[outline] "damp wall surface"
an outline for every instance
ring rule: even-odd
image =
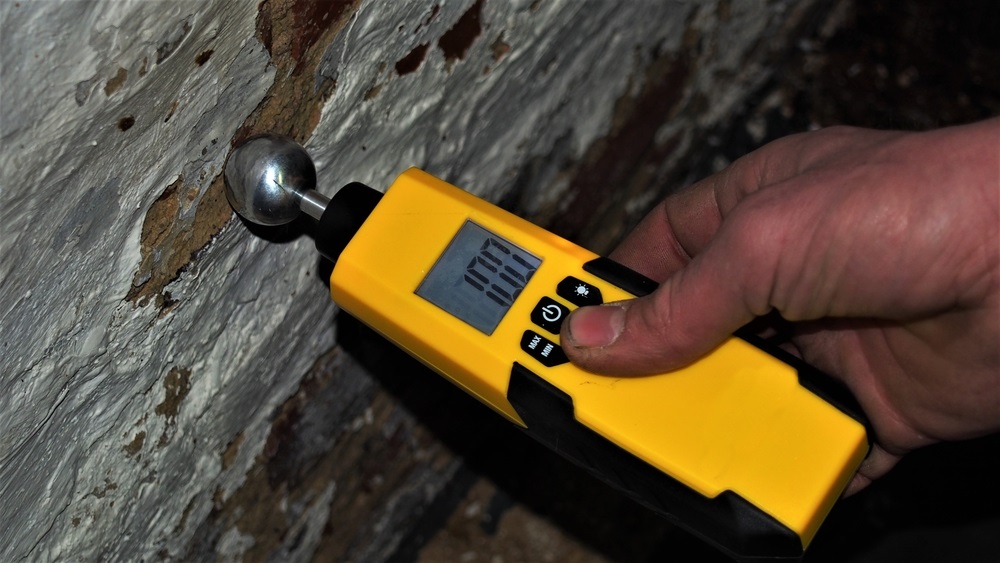
[[[2,560],[310,559],[318,554],[364,560],[386,560],[460,466],[453,454],[339,345],[336,323],[307,227],[253,231],[232,215],[222,191],[221,169],[233,144],[256,133],[275,132],[295,137],[314,154],[322,190],[331,193],[350,180],[384,188],[402,170],[415,165],[593,246],[607,245],[621,227],[587,240],[585,217],[617,208],[623,217],[649,203],[648,193],[615,184],[615,167],[653,153],[666,164],[682,162],[698,134],[719,124],[769,75],[769,63],[792,46],[796,32],[823,11],[825,2],[541,0],[358,1],[268,0],[261,2],[109,1],[97,2],[0,2],[0,389],[0,556]]]

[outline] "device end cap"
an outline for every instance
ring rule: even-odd
[[[319,221],[316,237],[316,247],[321,254],[335,263],[348,244],[381,200],[383,194],[377,190],[359,182],[354,182],[345,186],[334,195]]]

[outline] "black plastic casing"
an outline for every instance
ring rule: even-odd
[[[343,187],[332,197],[318,223],[315,238],[316,247],[320,254],[335,263],[343,251],[380,201],[383,193],[362,183],[354,182]]]
[[[798,561],[803,555],[803,546],[797,534],[737,494],[727,491],[712,499],[703,496],[576,421],[572,398],[519,363],[513,362],[507,398],[526,424],[526,433],[653,511],[710,543],[734,559],[741,562]],[[318,251],[334,263],[381,200],[382,193],[362,183],[352,183],[345,186],[332,197],[319,221],[315,239]],[[851,394],[836,380],[747,330],[741,330],[735,334],[798,370],[800,384],[865,425],[871,435],[869,423]],[[657,282],[607,258],[598,258],[583,265],[585,271],[638,297],[657,290]]]

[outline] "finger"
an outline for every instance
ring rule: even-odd
[[[792,136],[791,142],[783,140],[771,143],[737,160],[725,169],[665,198],[627,235],[609,257],[657,281],[661,282],[684,266],[710,242],[726,217],[746,196],[774,183],[781,182],[797,173],[800,160],[785,154],[789,149],[796,150],[801,146]]]
[[[562,340],[567,354],[573,362],[591,371],[621,375],[659,373],[685,365],[705,354],[731,335],[735,330],[755,317],[767,312],[776,255],[775,246],[747,234],[746,218],[731,222],[721,229],[711,244],[685,267],[674,274],[649,296],[602,306],[581,308],[574,312],[563,326]]]
[[[890,453],[876,444],[873,447],[867,458],[863,461],[855,475],[849,483],[842,496],[847,497],[857,493],[865,488],[875,480],[885,475],[897,464],[901,457]]]
[[[644,218],[609,255],[611,259],[623,264],[657,281],[661,282],[688,263],[692,257],[714,233],[722,221],[715,199],[714,183],[717,179],[712,177],[668,197],[650,211]]]
[[[776,280],[781,280],[786,294],[792,288],[817,282],[799,280],[799,272],[807,270],[803,248],[823,211],[823,202],[801,190],[800,173],[824,158],[824,152],[845,142],[847,130],[833,130],[826,134],[785,137],[734,162],[730,167],[667,199],[612,256],[664,283],[651,296],[597,308],[582,308],[574,312],[563,326],[563,346],[572,361],[590,371],[620,375],[664,372],[692,362],[716,347],[742,325],[772,309]],[[811,305],[809,290],[782,297],[810,315],[816,312],[797,305],[799,299]],[[797,252],[789,252],[789,241],[799,242]],[[787,258],[779,269],[783,253]]]

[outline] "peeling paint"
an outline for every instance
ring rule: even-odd
[[[108,220],[115,217],[121,210],[121,179],[112,178],[102,185],[90,187],[70,212],[63,218],[59,227],[52,236],[50,249],[60,251],[70,248],[85,250],[93,247],[100,238],[107,235]]]
[[[294,16],[294,30],[290,55],[297,64],[301,62],[307,51],[315,45],[322,35],[340,24],[344,15],[357,3],[353,0],[294,0],[291,5],[291,11]]]
[[[438,46],[442,51],[446,61],[450,64],[465,58],[474,41],[482,34],[482,11],[484,0],[477,0],[438,41]]]
[[[132,441],[121,449],[130,457],[136,457],[142,449],[146,435],[145,431],[141,431],[136,433]]]
[[[174,99],[170,104],[166,115],[163,120],[163,124],[169,122],[177,110],[179,106],[179,101]]]
[[[88,100],[95,85],[99,82],[99,78],[95,76],[89,79],[78,82],[75,87],[75,94],[74,98],[77,105],[82,107]]]
[[[492,56],[494,62],[498,62],[503,59],[506,55],[510,53],[512,46],[503,40],[504,36],[504,32],[501,32],[491,45]]]
[[[415,47],[406,55],[395,63],[394,67],[398,76],[402,76],[416,71],[423,62],[429,49],[429,44],[425,43]]]
[[[365,102],[370,101],[377,97],[382,90],[383,86],[382,84],[375,84],[365,92],[363,99]]]
[[[123,132],[127,131],[133,127],[136,123],[136,119],[133,115],[128,115],[118,120],[117,125],[118,129]]]
[[[440,12],[441,7],[439,3],[432,6],[432,7],[429,13],[414,30],[415,35],[423,28],[429,25],[437,16]]]
[[[214,358],[232,340],[224,323],[209,322],[202,294],[187,281],[175,279],[161,294],[167,302],[187,297],[195,304],[188,316],[157,320],[158,310],[122,302],[134,280],[145,210],[181,175],[196,196],[189,212],[202,200],[204,187],[220,169],[228,148],[209,144],[212,139],[229,138],[260,100],[271,80],[266,55],[253,37],[253,8],[224,2],[124,2],[101,0],[83,3],[0,4],[0,76],[5,100],[0,106],[0,136],[4,141],[0,164],[10,185],[31,186],[32,190],[0,190],[4,236],[0,238],[0,332],[4,335],[0,357],[0,427],[0,558],[4,560],[151,560],[163,545],[185,540],[168,535],[189,500],[188,486],[213,479],[219,463],[206,464],[198,452],[217,438],[205,428],[238,425],[228,435],[252,425],[254,409],[240,409],[242,422],[233,422],[193,387],[172,416],[168,444],[152,449],[169,419],[153,413],[165,396],[151,391],[172,366],[192,366],[194,372],[213,374],[196,381],[217,394],[231,379],[219,365],[243,366],[247,359],[231,353]],[[210,63],[199,69],[192,60],[208,48],[215,49]],[[280,380],[256,375],[263,388],[280,387]],[[182,102],[169,122],[163,117],[173,99]],[[33,62],[36,54],[44,55],[44,72]],[[192,422],[198,415],[209,424],[199,429]],[[266,391],[249,403],[267,404]],[[218,276],[211,267],[200,265],[207,276]],[[225,283],[209,284],[225,295]],[[184,213],[186,191],[177,212]],[[329,347],[330,336],[317,338]]]
[[[165,395],[163,401],[155,407],[155,413],[166,418],[171,424],[175,419],[180,409],[181,404],[191,390],[191,370],[187,368],[175,368],[171,369],[165,378],[163,384]]]
[[[263,102],[241,127],[234,141],[234,145],[251,136],[265,132],[283,134],[302,141],[311,133],[319,119],[321,105],[332,92],[333,84],[329,83],[316,90],[314,74],[323,54],[310,49],[321,37],[331,35],[344,26],[347,17],[359,2],[325,2],[318,0],[301,0],[294,3],[294,9],[288,10],[291,0],[266,0],[260,4],[256,34],[262,43],[269,46],[272,62],[277,67],[277,79]],[[321,13],[323,18],[309,27],[306,37],[299,37],[298,20],[314,13]]]
[[[178,24],[159,45],[156,50],[156,64],[161,64],[174,53],[190,32],[192,28],[190,21],[186,18]]]
[[[309,88],[313,74],[302,70],[316,66],[318,55],[307,56],[310,48],[322,35],[331,33],[343,24],[343,15],[354,3],[311,0],[265,0],[258,8],[256,33],[261,43],[268,48],[279,77],[266,97],[264,103],[241,125],[236,141],[262,131],[284,134],[300,139],[311,131],[319,117],[319,105],[328,94],[330,90],[315,91]],[[144,227],[142,245],[143,259],[126,299],[135,303],[147,303],[151,298],[157,301],[162,314],[177,303],[163,289],[185,269],[191,267],[193,257],[212,240],[230,220],[233,214],[224,194],[223,178],[218,174],[202,195],[188,188],[188,196],[199,200],[193,217],[162,197],[149,209]],[[209,50],[201,53],[195,60],[198,65],[204,64],[215,50]],[[180,106],[175,99],[163,121],[169,122]],[[152,241],[147,234],[161,231],[164,224],[170,225],[165,234]],[[313,106],[313,111],[303,111],[304,106]]]
[[[119,91],[126,81],[128,76],[128,71],[122,67],[118,67],[116,75],[107,81],[104,88],[105,95],[109,97]]]
[[[95,487],[90,494],[96,498],[101,499],[105,497],[110,492],[114,491],[118,489],[118,485],[106,478],[104,485],[99,487]]]
[[[225,470],[229,469],[234,463],[239,452],[240,447],[245,439],[245,434],[241,431],[227,446],[225,450],[221,455],[222,469]]]
[[[195,62],[197,66],[202,66],[207,63],[210,59],[212,54],[214,53],[214,49],[209,49],[202,52],[195,58]]]

